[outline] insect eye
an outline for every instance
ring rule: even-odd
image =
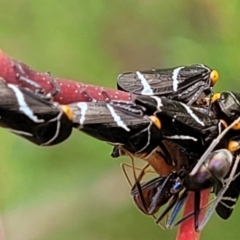
[[[153,123],[157,126],[157,128],[161,129],[161,121],[159,120],[160,119],[155,116],[151,116],[149,117]]]
[[[69,120],[72,120],[73,118],[73,114],[72,110],[69,106],[65,105],[61,105],[61,108],[64,113],[65,113]]]
[[[215,85],[219,78],[219,74],[216,70],[212,70],[210,74],[211,84],[213,87]]]
[[[234,125],[232,129],[235,130],[240,130],[240,123],[238,123]]]
[[[219,99],[220,99],[221,95],[220,93],[215,93],[212,98],[212,100],[211,98],[212,102],[214,102]]]
[[[240,147],[238,142],[233,140],[231,140],[230,142],[229,140],[228,146],[228,150],[231,152],[236,152]]]

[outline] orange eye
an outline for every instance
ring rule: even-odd
[[[234,125],[232,129],[235,130],[239,130],[240,128],[240,123],[238,123]]]
[[[234,141],[230,141],[228,144],[228,149],[230,152],[234,152],[238,150],[240,147],[238,142]]]
[[[156,126],[160,129],[161,129],[161,121],[159,120],[160,119],[155,116],[151,116],[149,117]]]
[[[211,99],[212,103],[219,99],[221,95],[220,93],[215,93],[212,97]]]
[[[216,70],[212,70],[210,74],[211,84],[213,87],[215,85],[219,78],[219,74]]]
[[[67,105],[61,105],[61,107],[62,111],[66,114],[69,120],[72,120],[73,118],[73,113],[71,108]]]

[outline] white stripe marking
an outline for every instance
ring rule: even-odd
[[[58,137],[60,128],[61,127],[61,123],[60,121],[62,114],[63,116],[63,111],[61,111],[57,117],[53,119],[52,118],[49,122],[57,121],[56,131],[54,136],[48,141],[44,143],[40,144],[43,146],[48,145],[52,142]]]
[[[222,202],[222,200],[227,201],[236,202],[237,200],[237,198],[227,197],[222,197],[221,200]]]
[[[185,67],[179,67],[175,69],[174,68],[172,76],[173,82],[173,90],[176,92],[178,88],[178,76],[181,69]]]
[[[117,114],[116,113],[113,107],[108,104],[107,103],[107,108],[108,108],[114,120],[117,124],[117,125],[121,127],[127,131],[131,131],[130,130],[121,119],[119,115]]]
[[[44,119],[38,119],[37,116],[35,116],[33,112],[29,107],[25,101],[23,93],[21,92],[17,86],[10,84],[8,84],[9,88],[11,88],[14,92],[16,96],[19,106],[19,110],[23,112],[25,115],[35,122],[41,123],[39,122],[44,122]]]
[[[184,104],[180,102],[179,102],[186,110],[194,120],[200,124],[200,125],[205,126],[204,122],[200,120],[197,116],[197,115],[194,114],[191,108]]]
[[[81,102],[77,104],[77,108],[78,106],[81,110],[81,116],[79,120],[80,125],[84,125],[83,124],[85,120],[85,118],[86,112],[88,108],[87,103]]]
[[[196,142],[198,140],[195,138],[190,136],[180,135],[175,135],[171,136],[163,136],[169,139],[175,139],[188,140],[192,140]]]
[[[152,96],[152,98],[156,100],[157,104],[158,111],[159,109],[161,112],[161,107],[163,106],[162,101],[160,97]]]
[[[16,130],[9,128],[4,128],[11,132],[15,134],[27,136],[33,136],[33,134],[27,132]]]
[[[234,203],[232,206],[230,206],[226,203],[223,201],[229,201],[235,203],[236,203],[237,199],[235,198],[228,197],[225,197],[221,198],[220,204],[221,204],[227,208],[232,209],[234,209],[235,205]]]
[[[151,87],[143,75],[144,74],[142,74],[138,71],[136,71],[136,74],[137,76],[140,80],[142,84],[143,87],[143,91],[142,89],[141,94],[146,95],[153,95],[153,91],[152,91]]]

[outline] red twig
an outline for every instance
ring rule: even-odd
[[[182,223],[179,228],[176,240],[199,240],[200,238],[200,233],[195,231],[194,226],[194,218],[192,217]],[[183,216],[185,216],[192,212],[193,212],[194,206],[194,194],[195,193],[191,192],[190,193],[187,200],[185,205],[184,210]],[[204,207],[208,202],[209,198],[210,190],[205,190],[201,192],[201,207]]]
[[[83,101],[86,102],[94,100],[105,101],[107,102],[111,100],[132,100],[133,95],[126,92],[108,88],[101,86],[86,84],[81,82],[75,81],[59,78],[54,78],[59,86],[60,90],[53,99],[61,104],[68,104],[74,102],[79,102]],[[7,82],[26,87],[33,88],[28,84],[24,83],[17,78],[17,74],[25,77],[40,85],[45,91],[47,93],[52,91],[54,87],[53,86],[51,76],[47,73],[38,72],[32,69],[27,65],[16,60],[14,60],[9,57],[0,49],[0,77],[3,77]]]

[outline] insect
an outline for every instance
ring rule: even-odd
[[[212,93],[212,88],[218,80],[219,76],[218,72],[216,70],[212,70],[208,67],[202,64],[194,64],[196,65],[178,67],[165,69],[156,69],[144,71],[140,71],[124,73],[119,75],[117,81],[117,85],[118,89],[129,92],[139,95],[160,96],[164,96],[170,99],[177,100],[185,103],[188,105],[192,105],[196,100],[201,99],[208,95]]]
[[[173,142],[182,148],[189,156],[194,155],[193,158],[200,157],[204,152],[208,146],[219,134],[225,127],[226,125],[225,121],[217,118],[211,112],[208,114],[206,109],[201,109],[192,107],[185,104],[181,102],[169,99],[165,97],[147,96],[138,96],[135,101],[136,104],[141,106],[145,108],[144,114],[148,115],[152,115],[158,118],[161,126],[162,139],[166,139]]]
[[[135,203],[140,210],[145,214],[154,216],[156,218],[155,214],[159,211],[160,207],[164,205],[173,197],[173,193],[171,191],[172,187],[176,177],[176,173],[172,172],[166,176],[159,176],[152,178],[146,182],[141,183],[146,174],[156,172],[152,170],[149,170],[150,165],[149,163],[141,169],[137,168],[133,165],[123,164],[122,167],[124,173],[128,181],[132,188],[131,190],[131,194]],[[130,180],[127,172],[126,167],[132,168],[134,177],[134,184],[132,184]],[[140,170],[140,174],[136,177],[136,169]]]
[[[66,105],[60,105],[49,100],[49,98],[42,94],[34,92],[26,88],[23,88],[16,85],[6,83],[4,79],[0,77],[0,126],[5,128],[14,133],[38,145],[46,146],[60,143],[69,137],[72,131],[72,113],[70,108]]]
[[[201,165],[205,163],[206,156],[215,148],[224,147],[229,150],[233,154],[234,158],[232,170],[228,177],[231,181],[225,184],[221,183],[215,186],[214,191],[217,196],[216,204],[209,211],[208,216],[213,210],[215,206],[218,214],[221,218],[225,219],[229,218],[233,210],[233,208],[239,196],[240,190],[239,183],[240,185],[239,172],[240,174],[239,157],[239,151],[240,147],[239,143],[240,115],[240,94],[235,92],[222,92],[214,95],[213,99],[212,108],[216,116],[223,119],[227,122],[229,126],[215,139],[202,156],[199,160],[196,165],[191,172],[190,175],[194,175],[200,169]]]
[[[133,154],[140,154],[149,153],[154,149],[157,144],[160,134],[157,119],[150,116],[145,116],[141,107],[139,107],[131,102],[119,101],[115,102],[115,104],[111,102],[110,103],[100,102],[80,102],[67,105],[72,109],[73,115],[73,126],[86,133],[98,139],[119,147],[121,149]]]
[[[232,154],[227,149],[221,149],[213,152],[208,156],[204,164],[194,176],[189,175],[190,170],[182,169],[177,172],[172,172],[167,176],[158,176],[144,183],[140,183],[146,173],[151,172],[148,170],[149,164],[142,168],[138,178],[135,172],[134,173],[135,184],[132,184],[131,194],[136,205],[143,213],[154,217],[156,223],[160,223],[164,217],[169,216],[165,225],[159,224],[165,228],[172,228],[178,225],[190,217],[194,217],[195,227],[196,231],[200,231],[209,219],[212,213],[211,210],[215,208],[216,204],[220,204],[224,201],[229,200],[227,201],[235,200],[230,197],[225,197],[217,195],[216,199],[209,203],[209,208],[205,217],[200,221],[200,214],[203,209],[200,208],[200,199],[202,190],[218,186],[220,183],[222,192],[227,190],[229,185],[231,186],[232,182],[237,180],[239,176],[236,166],[239,164],[239,159],[234,159]],[[180,211],[188,195],[189,191],[194,191],[195,200],[194,201],[194,212],[176,221],[176,218]],[[130,165],[123,164],[123,169],[129,183],[130,181],[125,167]],[[164,205],[167,205],[161,213],[157,217],[156,215]],[[136,168],[131,166],[134,172]]]
[[[237,194],[232,192],[234,186],[239,183],[239,156],[232,153],[226,149],[220,149],[209,153],[204,162],[195,174],[191,174],[191,171],[186,174],[183,180],[183,184],[186,189],[195,192],[195,207],[194,211],[195,217],[195,229],[198,231],[202,230],[208,221],[214,210],[224,205],[224,210],[227,209],[232,211],[231,206],[224,203],[225,200],[229,200],[230,202],[237,199],[239,192]],[[200,196],[199,192],[204,189],[209,189],[207,188],[212,188],[216,196],[209,204],[207,211],[205,215],[201,221],[199,219],[200,210],[199,206],[200,200]],[[223,218],[222,214],[217,211],[218,215]],[[239,190],[239,186],[237,189]]]

